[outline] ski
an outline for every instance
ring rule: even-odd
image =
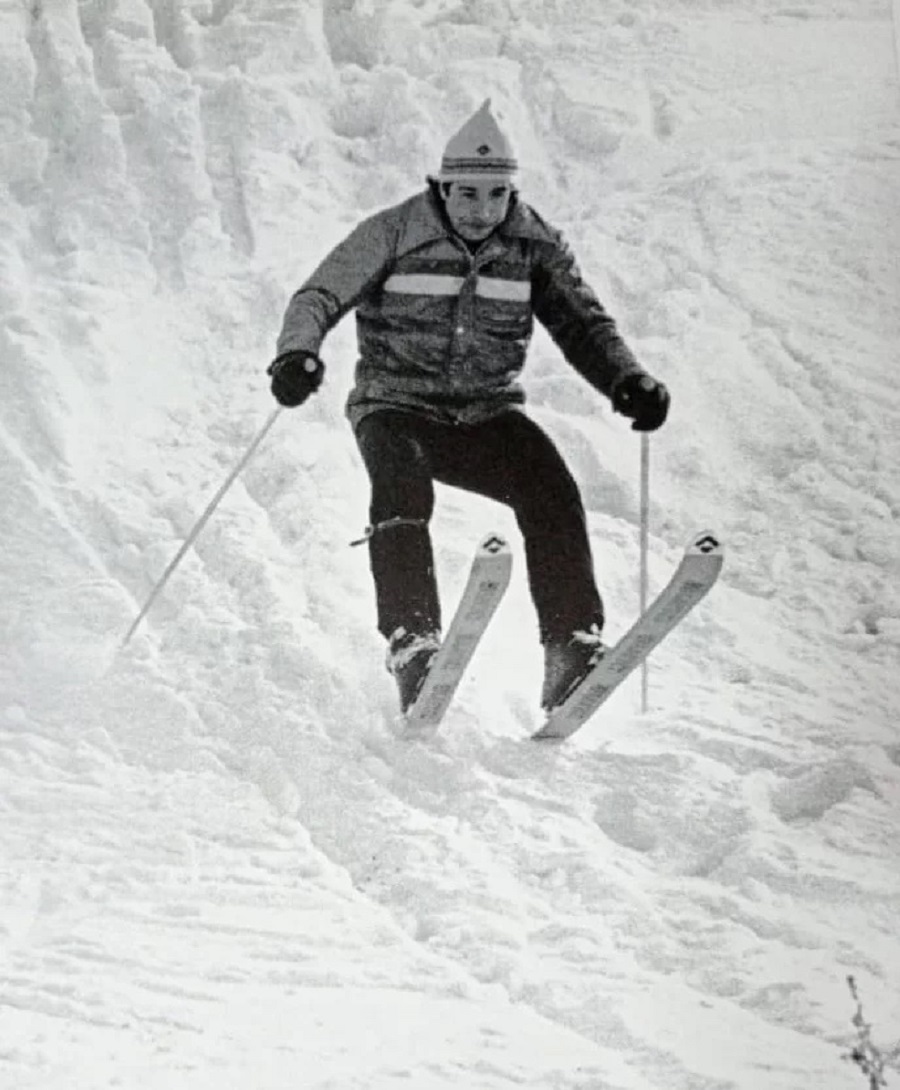
[[[501,600],[510,580],[512,556],[508,543],[499,535],[491,533],[478,545],[466,585],[446,636],[432,663],[422,688],[416,700],[406,713],[404,734],[410,737],[421,736],[436,731],[460,683],[467,666]]]
[[[724,559],[722,546],[714,532],[704,531],[695,536],[685,550],[682,560],[666,586],[629,630],[588,673],[563,702],[550,711],[542,727],[531,736],[535,740],[561,740],[569,737],[586,724],[600,706],[709,591],[718,578]]]

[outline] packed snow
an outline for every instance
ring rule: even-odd
[[[0,1084],[18,1090],[338,1090],[507,1090],[846,1090],[868,1080],[846,1057],[859,1038],[847,976],[854,976],[873,1039],[887,1053],[900,1038],[900,384],[900,131],[896,44],[890,0],[612,0],[13,0],[0,6],[0,464],[3,525],[0,697]],[[635,677],[567,744],[535,745],[541,660],[519,539],[508,510],[443,489],[433,525],[445,613],[458,599],[475,543],[490,528],[509,535],[516,556],[512,586],[435,740],[399,739],[365,551],[347,546],[366,524],[368,483],[343,412],[356,346],[350,320],[326,341],[327,383],[314,401],[279,416],[126,646],[122,637],[210,501],[275,411],[264,374],[289,294],[361,216],[411,195],[437,165],[445,140],[488,95],[518,144],[523,196],[569,236],[586,273],[644,365],[671,387],[674,411],[651,443],[650,588],[661,588],[695,529],[715,528],[727,549],[719,586],[651,658],[647,713]],[[612,638],[632,622],[639,605],[639,440],[538,334],[526,378],[532,411],[558,442],[583,488]]]

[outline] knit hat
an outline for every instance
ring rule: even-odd
[[[486,99],[479,109],[448,142],[442,158],[439,180],[443,182],[494,180],[509,181],[518,168],[515,152],[507,136],[501,129],[490,108],[491,99]]]

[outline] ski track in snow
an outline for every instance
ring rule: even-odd
[[[846,975],[856,975],[875,1037],[888,1048],[899,1036],[900,752],[895,676],[900,635],[900,406],[893,377],[900,334],[900,129],[889,5],[876,1],[753,5],[625,3],[599,9],[573,0],[218,2],[56,0],[0,10],[0,357],[3,643],[0,696],[0,1082],[17,1088],[182,1087],[497,1087],[836,1090],[865,1080],[840,1057],[854,1040]],[[518,552],[513,584],[437,739],[400,743],[392,731],[393,697],[374,630],[366,552],[345,547],[365,521],[366,480],[342,414],[354,344],[349,322],[327,341],[329,381],[315,402],[283,418],[225,499],[126,651],[116,644],[204,507],[272,410],[263,374],[288,293],[359,217],[414,190],[463,116],[488,93],[506,113],[520,149],[525,196],[563,229],[641,358],[674,388],[673,420],[653,441],[652,585],[662,585],[692,530],[711,524],[729,549],[721,584],[652,659],[650,713],[639,716],[631,684],[569,745],[532,747],[540,660]],[[584,489],[613,636],[637,609],[637,443],[539,335],[527,375],[533,409],[558,439]],[[489,525],[518,540],[508,511],[442,491],[434,525],[444,602],[455,604],[475,542]]]

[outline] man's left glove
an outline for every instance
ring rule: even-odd
[[[665,385],[646,374],[633,373],[625,376],[612,388],[611,399],[614,411],[633,419],[632,430],[647,432],[656,430],[664,423],[667,417],[670,403],[670,396]]]
[[[324,365],[321,359],[314,354],[306,351],[289,351],[277,357],[269,366],[266,373],[272,377],[271,391],[276,400],[284,407],[295,407],[304,403],[311,394],[317,391],[322,382],[324,374]]]

